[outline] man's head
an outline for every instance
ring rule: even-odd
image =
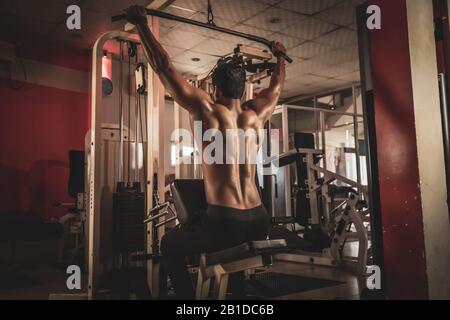
[[[241,99],[245,89],[246,75],[245,70],[241,66],[234,62],[229,62],[225,63],[219,64],[212,74],[212,80],[215,87],[216,93],[216,98],[222,98]]]

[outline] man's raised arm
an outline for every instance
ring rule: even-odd
[[[213,102],[210,96],[203,90],[192,86],[187,81],[175,68],[171,62],[169,56],[165,50],[155,38],[149,28],[147,22],[147,17],[145,8],[140,6],[131,6],[126,12],[127,20],[135,25],[141,39],[145,54],[154,72],[157,73],[166,90],[171,94],[175,101],[191,113],[196,113],[200,112],[202,108],[209,108]]]
[[[280,43],[277,42],[273,44],[272,51],[277,57],[277,64],[272,74],[269,87],[263,90],[257,94],[256,98],[252,101],[253,107],[257,114],[259,118],[265,122],[269,120],[277,104],[282,91],[285,79],[285,58],[277,53],[282,52],[286,52],[285,47]]]

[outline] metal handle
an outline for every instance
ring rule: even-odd
[[[177,216],[175,216],[173,217],[168,219],[164,221],[157,224],[155,224],[155,228],[158,228],[167,224],[177,219]]]
[[[145,224],[153,222],[155,220],[168,214],[168,211],[164,211],[164,212],[158,214],[150,217],[144,220],[143,223]]]
[[[193,25],[228,34],[238,37],[244,38],[248,40],[257,42],[266,45],[270,49],[272,49],[272,43],[274,42],[261,37],[240,32],[216,26],[216,25],[205,23],[174,15],[164,12],[158,10],[150,9],[146,9],[148,15],[159,17],[165,19],[172,20]],[[111,18],[111,21],[114,22],[126,19],[125,13],[120,15],[116,15]],[[292,63],[293,61],[286,53],[282,52],[278,52],[277,55],[281,55],[285,58],[287,62]]]

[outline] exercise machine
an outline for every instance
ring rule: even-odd
[[[103,298],[111,295],[111,287],[104,279],[119,269],[120,274],[140,265],[132,261],[131,256],[142,254],[147,250],[145,225],[141,222],[145,219],[146,206],[151,206],[151,184],[148,188],[149,175],[148,143],[151,139],[146,120],[151,119],[150,108],[146,108],[151,91],[147,89],[147,83],[153,78],[139,61],[138,57],[140,44],[136,36],[126,32],[112,31],[102,35],[95,43],[93,53],[91,129],[86,136],[87,177],[86,181],[87,199],[87,217],[88,233],[86,241],[88,245],[87,256],[88,287],[87,299]],[[103,91],[102,71],[105,45],[108,41],[118,52],[118,61],[112,61],[117,64],[114,70],[118,70],[118,88],[114,88],[114,95],[110,98]],[[107,115],[109,119],[115,119],[114,123],[104,121]],[[128,61],[126,61],[124,50],[127,51]],[[119,115],[114,114],[118,109]],[[128,112],[124,111],[128,105]]]
[[[296,180],[293,186],[294,212],[298,213],[297,207],[301,208],[300,212],[304,217],[291,216],[286,219],[273,219],[274,224],[291,224],[295,225],[296,221],[303,221],[303,228],[297,232],[294,226],[293,231],[298,233],[300,237],[314,245],[311,249],[316,252],[301,250],[296,250],[292,252],[279,254],[274,258],[278,260],[333,266],[346,266],[351,268],[359,275],[365,275],[369,243],[367,225],[369,221],[369,211],[367,207],[367,187],[323,168],[318,164],[323,156],[323,150],[303,148],[296,148],[290,151],[271,158],[266,161],[266,165],[275,165],[280,168],[294,164]],[[345,245],[351,241],[357,244],[357,253],[355,257],[345,255]],[[346,186],[340,186],[333,184],[338,181]]]

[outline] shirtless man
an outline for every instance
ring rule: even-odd
[[[233,150],[234,163],[227,162],[208,164],[202,161],[206,198],[208,204],[207,213],[201,225],[195,226],[182,226],[167,233],[162,239],[161,248],[166,268],[178,298],[193,299],[195,295],[192,283],[186,265],[186,256],[219,250],[248,241],[266,239],[269,227],[270,218],[262,204],[258,189],[255,182],[256,165],[252,163],[237,163],[237,140],[232,138],[224,149]],[[128,21],[136,25],[147,58],[151,66],[175,101],[188,111],[192,121],[201,121],[203,130],[216,129],[220,131],[225,139],[227,129],[259,130],[264,128],[265,123],[269,120],[279,99],[285,77],[285,59],[278,53],[286,51],[281,43],[274,43],[272,51],[277,58],[277,65],[272,75],[269,87],[261,91],[256,98],[243,104],[241,102],[245,87],[245,71],[234,63],[225,63],[217,66],[212,75],[214,90],[214,98],[202,89],[191,86],[172,64],[167,53],[154,37],[147,25],[146,11],[143,7],[133,6],[126,11]],[[243,273],[230,278],[231,288],[234,294],[242,294]],[[246,150],[256,150],[247,144],[256,142],[249,139],[244,141]],[[202,142],[202,151],[209,143]],[[223,150],[224,156],[227,150]]]

